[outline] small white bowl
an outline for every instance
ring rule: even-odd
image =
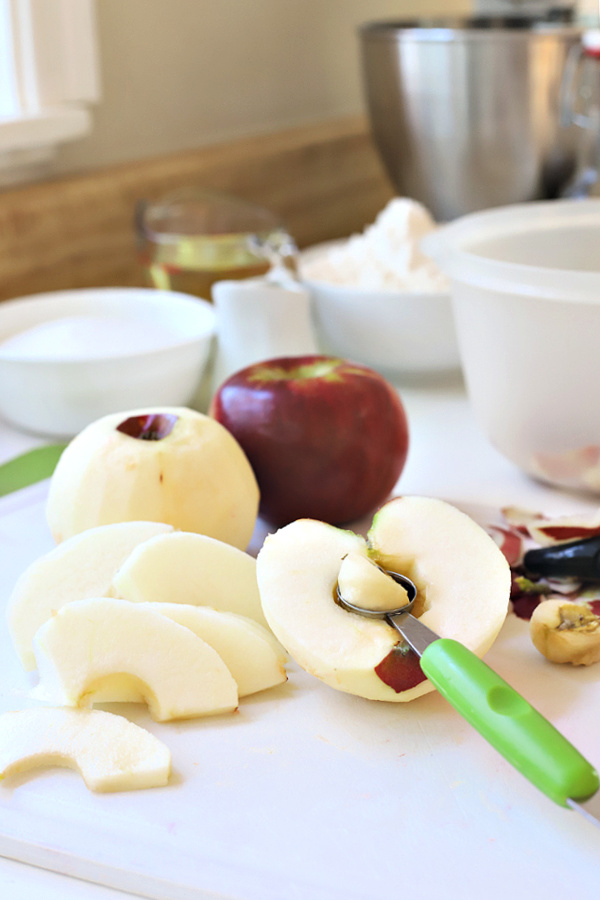
[[[392,380],[410,376],[418,376],[459,369],[459,357],[451,304],[450,293],[413,293],[336,285],[303,277],[303,267],[332,243],[312,247],[300,254],[299,271],[302,282],[311,293],[316,336],[321,350],[370,366]]]
[[[16,426],[35,433],[67,438],[76,434],[89,423],[106,414],[135,407],[158,405],[188,405],[193,401],[207,363],[215,326],[214,310],[207,301],[175,292],[138,288],[100,288],[55,292],[16,299],[0,304],[0,415]]]

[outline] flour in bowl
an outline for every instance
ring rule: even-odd
[[[354,235],[345,241],[322,249],[321,254],[316,250],[299,263],[301,276],[307,280],[353,287],[367,288],[382,291],[401,291],[431,293],[447,292],[449,288],[447,279],[432,260],[428,259],[420,250],[420,241],[429,233],[438,227],[428,211],[423,205],[409,198],[393,198],[372,224],[360,235]]]

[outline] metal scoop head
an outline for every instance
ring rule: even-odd
[[[403,587],[406,591],[409,599],[408,603],[399,608],[380,610],[361,607],[351,603],[344,598],[340,590],[339,583],[337,587],[337,599],[340,606],[348,611],[353,612],[368,618],[383,619],[396,629],[417,655],[421,657],[426,647],[434,641],[439,639],[439,635],[427,627],[411,614],[417,595],[417,587],[411,579],[399,573],[384,569],[379,566],[382,571]]]

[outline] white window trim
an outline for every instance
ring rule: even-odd
[[[0,0],[0,52],[3,56],[2,71],[4,81],[0,120],[0,180],[19,180],[20,170],[50,159],[60,143],[85,136],[92,129],[92,117],[89,107],[99,99],[100,93],[94,0]]]

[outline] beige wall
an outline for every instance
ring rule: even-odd
[[[58,173],[83,171],[113,163],[196,147],[243,135],[256,134],[358,112],[363,108],[361,89],[357,25],[368,20],[466,12],[472,6],[470,0],[97,0],[103,100],[94,111],[95,128],[91,136],[62,147],[53,168]]]

